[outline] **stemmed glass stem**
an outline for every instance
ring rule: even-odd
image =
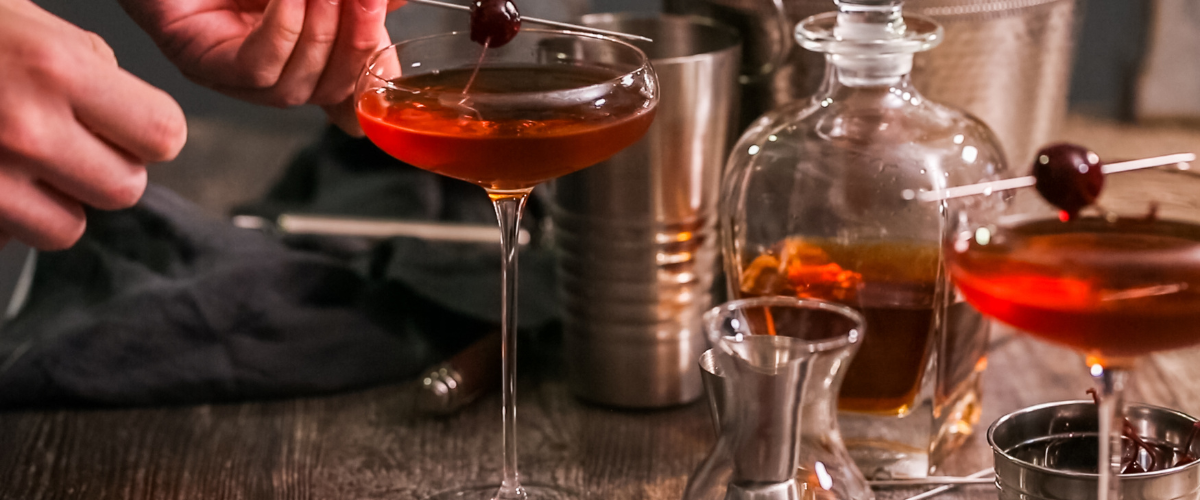
[[[524,500],[527,494],[520,484],[517,465],[516,420],[516,388],[517,298],[518,242],[520,220],[531,189],[515,191],[487,191],[495,207],[501,232],[502,268],[502,308],[501,312],[502,360],[502,407],[503,479],[494,499],[499,500]]]
[[[1120,368],[1105,368],[1101,364],[1089,362],[1093,379],[1100,388],[1098,432],[1099,451],[1098,456],[1098,500],[1119,500],[1120,496],[1119,482],[1123,451],[1122,436],[1124,413],[1124,390],[1127,379],[1127,372]]]

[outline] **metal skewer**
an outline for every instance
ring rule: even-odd
[[[956,487],[958,484],[947,484],[936,488],[932,489],[923,493],[909,497],[904,500],[923,500],[940,494]],[[986,477],[992,475],[994,472],[992,468],[987,468],[965,477],[968,479],[977,479]],[[994,483],[994,479],[990,481]]]
[[[464,243],[499,243],[501,236],[499,228],[495,226],[438,222],[323,216],[303,214],[283,214],[274,220],[251,215],[234,215],[232,222],[234,226],[246,229],[262,230],[279,234],[354,237],[376,239],[407,237],[431,241],[440,241]],[[530,232],[521,228],[518,237],[518,245],[526,245],[532,240]]]
[[[538,18],[521,16],[521,21],[545,25],[558,28],[587,32],[609,36],[638,40],[648,42],[653,42],[652,39],[642,36],[613,31],[594,28]],[[470,12],[470,7],[462,5],[432,0],[406,0],[410,3],[427,5],[456,10]]]
[[[882,480],[869,480],[868,483],[871,487],[908,487],[923,486],[946,485],[967,485],[990,484],[994,482],[994,478],[984,477],[934,476],[923,478],[902,479]]]
[[[941,190],[920,192],[916,198],[921,201],[939,201],[966,196],[990,193],[1010,189],[1033,186],[1036,182],[1032,176],[1024,176],[1015,178],[974,184]],[[1189,153],[1182,153],[1102,165],[1101,171],[1105,174],[1114,173],[1173,164],[1185,164],[1196,160],[1196,155]]]

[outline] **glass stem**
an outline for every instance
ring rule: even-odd
[[[1099,453],[1098,474],[1098,500],[1119,500],[1120,496],[1119,476],[1122,460],[1122,431],[1124,419],[1124,390],[1127,378],[1127,371],[1119,368],[1104,368],[1097,364],[1091,364],[1091,371],[1094,380],[1099,387],[1100,392],[1098,430]]]
[[[502,417],[503,477],[500,487],[495,496],[496,500],[524,500],[527,494],[520,484],[517,463],[518,459],[516,436],[516,391],[517,375],[516,371],[517,317],[517,297],[518,241],[520,221],[530,190],[515,191],[489,191],[489,196],[493,202],[497,215],[501,232],[502,268],[502,308],[501,312],[502,360]]]

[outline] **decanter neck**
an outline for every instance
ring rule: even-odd
[[[889,54],[870,56],[858,56],[835,54],[830,54],[826,57],[829,63],[828,71],[840,85],[851,87],[864,87],[908,85],[908,76],[912,71],[913,54]]]
[[[848,65],[835,54],[828,54],[826,58],[827,62],[825,77],[817,93],[818,99],[831,99],[835,101],[846,102],[869,95],[879,98],[897,99],[896,105],[901,105],[900,100],[907,101],[912,104],[918,104],[923,97],[912,83],[910,72],[911,66],[911,55],[908,55],[909,70],[901,72],[898,67],[894,73],[878,71],[873,68],[864,69]]]

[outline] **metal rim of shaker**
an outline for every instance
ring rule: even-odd
[[[1028,407],[1007,414],[994,421],[987,431],[987,441],[993,452],[1001,455],[1010,462],[1048,475],[1086,480],[1096,480],[1099,474],[1063,471],[1034,464],[1014,457],[1001,448],[995,443],[994,436],[996,429],[1004,423],[1020,416],[1054,407],[1082,404],[1093,405],[1094,401],[1084,400],[1070,400],[1045,403]],[[1200,459],[1184,465],[1150,472],[1121,474],[1122,479],[1137,479],[1146,480],[1166,476],[1174,475],[1189,468],[1200,466]],[[1196,418],[1173,409],[1147,404],[1138,403],[1133,405],[1129,404],[1125,406],[1136,406],[1148,408],[1173,414],[1194,422]],[[1003,478],[997,477],[997,482],[1001,482]]]
[[[911,10],[922,15],[940,18],[945,17],[952,17],[965,16],[1003,12],[1016,12],[1055,3],[1077,2],[1079,0],[1002,0],[1000,1],[981,2],[964,5],[957,5],[930,7],[913,6]]]
[[[665,20],[669,22],[678,22],[713,29],[728,35],[733,43],[715,50],[687,55],[666,57],[652,57],[647,53],[647,58],[657,65],[680,64],[712,58],[714,54],[736,51],[740,53],[743,40],[739,32],[730,26],[704,17],[692,15],[660,14],[629,12],[603,12],[586,14],[580,20],[582,25],[595,28],[600,27],[590,20]]]
[[[919,2],[906,3],[904,8],[907,15],[913,13],[937,18],[939,19],[1001,13],[1018,13],[1025,10],[1058,3],[1078,3],[1082,0],[977,0],[966,4],[923,7]],[[827,0],[808,0],[807,3],[811,4],[815,3],[824,6],[828,3]]]
[[[833,312],[847,317],[858,326],[852,330],[857,334],[851,335],[840,335],[830,340],[816,341],[797,339],[805,342],[810,353],[830,351],[861,342],[862,337],[867,330],[866,320],[864,316],[850,307],[835,303],[817,299],[806,299],[783,296],[764,296],[732,300],[716,306],[704,313],[703,319],[706,328],[713,329],[718,316],[725,311],[731,311],[746,305],[771,306],[789,306],[798,305],[806,309],[816,309]]]

